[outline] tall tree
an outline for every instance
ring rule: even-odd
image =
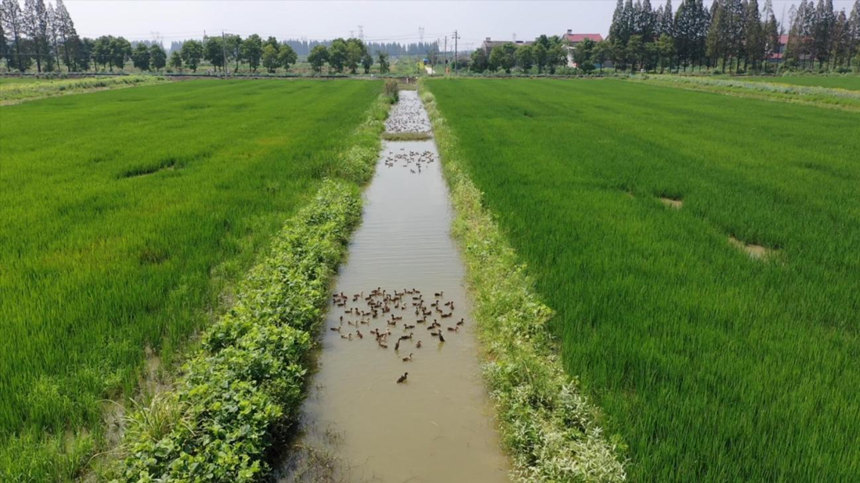
[[[175,50],[170,54],[169,64],[172,69],[181,70],[183,63],[181,54],[179,50]]]
[[[289,70],[290,66],[296,63],[298,57],[295,51],[290,45],[286,44],[282,44],[278,51],[278,62],[280,66],[284,67],[285,70]]]
[[[76,57],[75,52],[79,46],[80,39],[78,37],[71,17],[62,0],[56,0],[55,16],[54,17],[59,36],[64,62],[68,70],[72,70],[76,68],[74,61]]]
[[[327,62],[330,62],[330,57],[329,50],[323,45],[315,45],[308,56],[308,61],[311,65],[314,72],[320,73],[323,65]]]
[[[343,38],[338,38],[333,40],[328,51],[329,55],[328,62],[332,70],[339,73],[343,71],[345,65],[347,60],[347,43]]]
[[[346,41],[346,56],[344,65],[349,69],[351,74],[356,74],[358,65],[360,64],[362,58],[367,50],[365,44],[359,39],[355,38],[351,38]]]
[[[815,19],[813,47],[813,55],[819,62],[819,68],[822,68],[824,63],[828,62],[833,45],[833,35],[836,19],[833,7],[832,0],[819,0],[815,12]]]
[[[485,51],[483,48],[479,48],[472,52],[470,65],[469,67],[472,72],[479,73],[485,72],[488,69],[489,65],[488,59]]]
[[[369,54],[366,50],[362,57],[361,62],[365,74],[370,74],[370,69],[373,64],[373,57]]]
[[[94,41],[93,50],[93,59],[96,65],[96,66],[101,65],[102,69],[106,69],[111,62],[111,46],[112,36],[101,36]]]
[[[47,9],[43,0],[25,0],[25,31],[33,43],[33,53],[36,60],[37,68],[37,72],[42,72],[42,64],[49,55],[48,48],[48,37],[49,21]]]
[[[778,23],[775,17],[772,6],[772,0],[765,0],[764,11],[764,15],[763,36],[765,40],[765,47],[764,54],[766,60],[776,55],[780,50],[780,36]]]
[[[377,62],[379,65],[379,69],[381,74],[389,73],[390,67],[389,61],[389,57],[387,53],[380,51],[377,54]]]
[[[278,49],[270,43],[266,43],[262,50],[261,58],[263,67],[267,70],[268,73],[274,73],[279,66]]]
[[[744,21],[743,47],[745,61],[750,63],[757,72],[761,67],[761,65],[764,60],[767,41],[761,19],[757,0],[748,0],[745,10]]]
[[[510,42],[503,43],[505,44],[494,46],[490,53],[489,60],[490,70],[494,71],[501,69],[510,74],[512,68],[516,65],[516,48],[514,44]]]
[[[3,0],[0,4],[0,19],[9,35],[11,35],[12,45],[9,49],[7,60],[7,65],[22,72],[26,70],[26,63],[24,60],[24,53],[21,49],[23,38],[26,34],[26,19],[17,0]],[[13,61],[9,63],[10,58]]]
[[[518,47],[516,51],[516,63],[523,71],[527,72],[531,69],[534,64],[534,49],[531,45],[527,45],[525,44]]]
[[[155,43],[150,46],[149,53],[150,51],[150,62],[152,67],[157,70],[161,70],[165,68],[167,61],[167,55],[165,49],[159,44]]]
[[[143,43],[139,43],[133,51],[131,56],[134,67],[143,71],[147,71],[150,70],[150,51],[148,47]]]
[[[851,59],[857,59],[856,63],[860,63],[860,0],[855,0],[851,13],[848,19],[848,33],[847,35],[849,43],[847,50],[849,58],[849,64],[851,63]]]
[[[259,67],[262,54],[262,39],[256,34],[251,34],[242,44],[242,55],[246,62],[247,60],[252,71],[256,72],[257,68]]]
[[[206,39],[204,43],[204,53],[203,58],[209,62],[216,70],[220,67],[223,72],[227,61],[226,54],[226,47],[223,40],[220,36],[213,36]]]
[[[183,43],[181,50],[181,57],[187,67],[195,73],[201,60],[204,56],[205,49],[202,43],[196,40],[188,40]]]
[[[116,37],[111,39],[110,44],[110,49],[111,65],[116,67],[119,69],[123,69],[126,61],[130,57],[132,50],[129,41],[122,37]]]
[[[240,63],[242,59],[241,46],[242,48],[242,38],[238,35],[232,34],[224,35],[225,48],[228,60],[233,60],[235,63],[234,72],[238,72]]]

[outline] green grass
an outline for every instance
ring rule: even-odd
[[[860,90],[860,75],[852,74],[844,75],[795,75],[773,76],[763,76],[759,77],[755,76],[743,77],[739,79],[757,82],[762,82],[806,86],[814,86],[828,88],[834,88],[852,90]]]
[[[288,217],[313,196],[325,176],[343,174],[339,159],[348,135],[361,121],[382,87],[374,82],[256,81],[196,81],[37,101],[3,108],[2,163],[0,175],[0,373],[0,471],[40,479],[70,478],[101,440],[104,399],[134,392],[148,346],[153,348],[167,365],[178,355],[189,334],[205,325],[230,297],[229,288]]]
[[[573,81],[535,80],[438,80],[427,82],[456,137],[465,167],[536,282],[537,291],[557,314],[551,323],[562,342],[564,364],[603,410],[605,430],[620,435],[627,446],[627,471],[632,480],[793,480],[846,481],[860,473],[860,395],[858,275],[860,271],[860,115],[849,112],[738,98],[614,80]],[[729,236],[778,250],[769,260],[754,260],[728,242]],[[663,206],[661,195],[684,200],[680,210]]]
[[[63,95],[76,94],[100,90],[149,85],[168,82],[166,78],[149,75],[129,75],[123,76],[105,77],[107,76],[57,79],[21,78],[1,78],[0,83],[0,105],[13,104],[31,100]]]

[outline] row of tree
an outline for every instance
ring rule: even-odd
[[[776,19],[770,0],[760,9],[757,0],[716,0],[706,9],[703,0],[683,0],[678,9],[673,12],[671,0],[654,11],[649,0],[618,0],[606,45],[593,46],[596,52],[611,59],[618,68],[643,69],[649,70],[679,67],[685,69],[692,66],[740,70],[761,70],[771,61],[785,60],[790,66],[811,68],[816,59],[819,63],[819,69],[849,67],[860,46],[860,0],[855,0],[850,16],[844,11],[834,12],[832,0],[818,0],[817,8],[811,1],[802,0],[799,8],[791,7],[787,49],[783,52],[780,37],[784,30]]]
[[[77,35],[73,22],[62,0],[56,0],[56,6],[41,0],[25,0],[23,9],[17,0],[1,0],[0,5],[0,57],[5,58],[9,67],[23,71],[31,67],[34,61],[39,72],[53,70],[62,61],[71,68],[76,68],[81,40]]]

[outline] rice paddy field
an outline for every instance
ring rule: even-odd
[[[0,384],[0,479],[56,480],[74,477],[104,436],[103,415],[110,406],[108,399],[135,394],[144,365],[168,366],[181,355],[190,335],[208,323],[230,299],[231,287],[282,224],[314,195],[325,177],[336,173],[347,135],[356,128],[381,91],[381,83],[366,81],[233,81],[203,80],[53,98],[0,108],[4,126],[0,138]]]
[[[620,441],[631,480],[732,481],[745,480],[848,481],[860,474],[860,338],[860,114],[805,105],[749,99],[618,80],[491,80],[463,79],[426,82],[459,142],[459,151],[475,184],[485,193],[485,202],[525,263],[544,301],[558,313],[552,321],[566,368],[601,409],[603,427]]]

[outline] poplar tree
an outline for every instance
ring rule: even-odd
[[[3,0],[0,4],[0,15],[4,28],[11,36],[13,48],[7,47],[8,51],[7,56],[7,65],[22,72],[26,71],[26,63],[24,53],[21,48],[23,38],[26,34],[26,18],[17,0]],[[8,60],[12,60],[11,64]]]
[[[754,68],[757,72],[760,68],[765,56],[766,41],[758,5],[757,0],[748,0],[745,11],[744,20],[744,32],[743,36],[744,46],[743,45],[745,64],[745,70],[747,62],[752,64]]]

